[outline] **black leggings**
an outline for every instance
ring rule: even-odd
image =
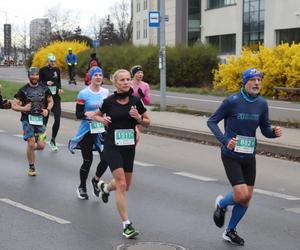
[[[54,117],[54,122],[52,128],[52,138],[55,139],[59,130],[60,126],[61,110],[61,104],[60,100],[55,99],[53,107],[51,111],[53,113]],[[46,123],[45,125],[47,126],[49,115],[46,119]]]
[[[81,153],[83,159],[83,163],[80,169],[80,187],[86,187],[86,180],[87,180],[91,165],[92,165],[93,157],[93,146],[95,142],[95,137],[93,134],[87,133],[80,142]],[[109,165],[103,159],[102,152],[100,152],[100,157],[101,159],[97,167],[96,172],[96,176],[100,178],[104,173]]]

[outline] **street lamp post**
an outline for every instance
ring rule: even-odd
[[[159,1],[160,5],[160,49],[159,58],[160,78],[160,110],[165,112],[166,108],[166,54],[165,35],[165,17],[166,19],[165,12],[165,0],[161,0],[163,1]]]

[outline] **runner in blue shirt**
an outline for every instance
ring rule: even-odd
[[[66,62],[68,66],[69,80],[69,84],[74,83],[76,86],[75,75],[75,68],[78,62],[77,57],[76,55],[72,53],[72,48],[69,48],[68,50],[68,54],[66,56]]]
[[[256,172],[256,163],[255,152],[257,140],[256,139],[256,129],[260,127],[262,134],[268,138],[274,138],[282,136],[282,129],[278,127],[271,128],[269,120],[268,107],[267,102],[259,95],[262,83],[262,74],[253,67],[243,72],[242,86],[240,92],[232,95],[225,99],[217,110],[208,120],[207,124],[221,144],[221,157],[228,178],[233,188],[233,192],[230,192],[224,197],[220,195],[216,198],[215,204],[216,208],[213,216],[215,224],[219,227],[223,227],[225,218],[225,214],[228,206],[233,206],[231,218],[227,227],[223,234],[223,239],[233,244],[244,245],[244,240],[237,234],[236,229],[239,222],[245,214],[252,196],[255,182]],[[217,124],[224,119],[224,127],[225,133],[222,133]]]
[[[103,74],[102,69],[98,67],[93,67],[90,71],[91,84],[87,87],[79,92],[77,99],[76,110],[76,115],[77,119],[81,119],[81,123],[79,128],[75,137],[70,140],[69,145],[69,149],[73,154],[75,149],[80,149],[82,154],[83,162],[80,169],[80,184],[76,191],[79,199],[89,199],[86,186],[86,182],[93,159],[93,151],[98,151],[101,157],[101,160],[98,165],[96,175],[98,176],[102,176],[108,166],[102,159],[103,142],[105,129],[103,125],[88,118],[85,114],[87,112],[94,114],[96,113],[109,93],[108,89],[102,88]],[[99,196],[100,191],[97,186],[97,182],[92,178],[92,183],[95,195]],[[99,192],[95,192],[95,187],[97,191]]]

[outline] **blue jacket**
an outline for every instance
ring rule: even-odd
[[[66,57],[66,63],[71,63],[72,64],[77,63],[77,56],[74,54],[72,54],[68,53]]]
[[[238,135],[252,137],[256,137],[256,131],[257,127],[260,127],[262,134],[268,138],[275,138],[276,136],[273,131],[270,124],[269,119],[268,106],[266,101],[259,95],[254,98],[248,96],[243,88],[242,88],[240,92],[232,95],[225,99],[223,102],[213,115],[208,119],[207,124],[212,132],[221,143],[221,150],[224,155],[239,159],[247,158],[255,156],[255,149],[253,154],[247,154],[235,152],[227,148],[227,145],[230,140]],[[224,133],[219,129],[218,123],[224,119]]]

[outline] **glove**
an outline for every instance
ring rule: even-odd
[[[77,63],[77,62],[75,62],[74,64],[76,67]]]
[[[145,97],[145,96],[141,88],[138,89],[138,93],[142,99],[143,98]]]
[[[3,109],[11,109],[11,102],[9,100],[5,99],[3,101]]]
[[[72,64],[70,63],[67,64],[70,66],[72,66]]]

